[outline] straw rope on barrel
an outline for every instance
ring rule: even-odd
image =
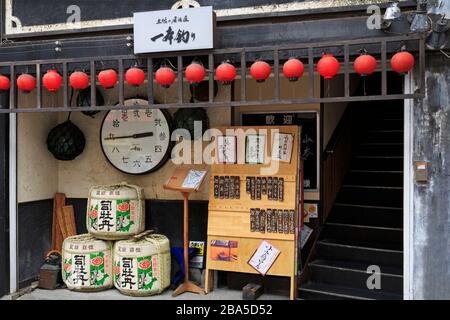
[[[165,235],[153,234],[153,231],[147,231],[127,240],[117,241],[114,246],[114,285],[122,293],[132,296],[146,296],[162,293],[170,284],[170,269],[171,265],[170,246],[168,238]]]
[[[66,238],[63,243],[62,254],[62,265],[63,281],[70,290],[81,291],[99,291],[111,288],[113,287],[112,258],[112,242],[100,240],[89,234],[84,234]]]

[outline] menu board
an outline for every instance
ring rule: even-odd
[[[202,171],[194,170],[190,169],[188,173],[182,184],[182,188],[198,190],[206,174],[206,171]]]
[[[314,190],[318,189],[318,159],[319,145],[317,127],[318,129],[318,119],[317,112],[276,112],[272,113],[246,113],[242,114],[242,126],[279,126],[296,125],[302,127],[301,134],[301,153],[304,160],[304,186],[305,190]]]

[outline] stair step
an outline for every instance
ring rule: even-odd
[[[404,131],[402,130],[371,130],[366,133],[364,137],[361,138],[361,142],[362,141],[366,143],[403,143],[404,139]]]
[[[321,239],[333,239],[333,241],[343,243],[350,242],[355,245],[377,247],[399,250],[402,250],[403,244],[403,229],[367,226],[333,223],[326,223],[320,236]]]
[[[352,164],[351,169],[356,170],[384,171],[403,171],[403,157],[376,157],[360,156],[354,158]]]
[[[308,265],[311,273],[311,281],[355,288],[367,288],[367,281],[373,273],[366,270],[374,264],[326,260],[315,260]],[[380,281],[381,289],[391,293],[402,294],[403,286],[403,278],[401,274],[401,270],[394,268],[375,265],[380,268]]]
[[[374,186],[399,187],[403,187],[403,172],[401,171],[385,172],[381,171],[368,171],[354,170],[350,171],[344,181],[344,184],[349,185]]]
[[[363,225],[386,227],[401,228],[403,223],[403,210],[400,208],[383,208],[360,206],[354,206],[342,204],[335,204],[330,212],[328,220],[330,222]]]
[[[343,184],[342,187],[345,188],[349,188],[366,189],[377,190],[375,189],[390,190],[403,190],[403,187],[401,186],[387,186],[371,185],[367,185],[349,184]]]
[[[354,154],[360,156],[403,156],[404,148],[402,143],[388,144],[361,143],[360,145],[355,148]]]
[[[399,295],[385,292],[378,290],[358,289],[319,283],[310,282],[298,288],[298,294],[299,298],[309,300],[401,300],[403,295]]]
[[[380,267],[380,273],[386,275],[390,276],[394,276],[402,278],[403,276],[403,271],[401,267],[386,266],[378,264],[363,262],[348,261],[332,259],[323,259],[319,258],[311,262],[310,265],[325,267],[333,269],[352,270],[350,271],[361,272],[368,274],[367,271],[368,267],[372,265],[376,265]]]
[[[337,196],[336,202],[341,203],[353,204],[358,205],[378,206],[387,207],[394,207],[401,208],[403,204],[403,189],[383,188],[379,188],[367,187],[363,188],[359,186],[343,186]]]
[[[403,253],[401,249],[397,250],[393,250],[385,248],[379,248],[353,245],[349,242],[345,243],[338,243],[325,239],[317,242],[316,249],[317,247],[317,258],[326,259],[342,260],[349,261],[395,267],[402,268],[403,266]]]
[[[370,119],[365,123],[365,127],[369,129],[370,130],[402,130],[404,126],[404,120],[402,119],[388,118],[390,119]]]

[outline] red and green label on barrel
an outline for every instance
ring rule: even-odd
[[[107,216],[109,220],[109,218],[115,212],[115,216],[114,221],[108,222],[108,228],[101,228],[101,231],[120,232],[130,232],[130,228],[135,224],[134,218],[131,213],[131,207],[132,205],[131,200],[115,200],[115,204],[115,210],[113,210],[114,206],[110,206],[110,210],[102,210],[101,204],[97,201],[92,204],[89,209],[89,227],[95,230],[100,230],[99,225],[103,223],[103,217]],[[115,226],[111,225],[110,222],[115,223]],[[114,200],[110,201],[104,201],[110,203]]]
[[[95,286],[101,286],[103,285],[105,281],[109,276],[105,271],[105,264],[104,255],[103,251],[98,253],[90,254],[91,263],[90,264],[90,273],[91,285]]]
[[[72,254],[65,257],[64,260],[63,277],[65,281],[76,285],[80,285],[84,287],[89,286],[97,287],[104,285],[105,281],[110,276],[105,271],[105,255],[102,251],[97,253],[83,254],[76,255]],[[85,277],[87,269],[89,272],[89,278]],[[81,260],[83,263],[79,264]],[[89,266],[89,269],[86,267]]]
[[[138,262],[138,270],[139,288],[144,290],[148,290],[152,289],[154,284],[157,280],[157,278],[153,276],[153,272],[152,257],[148,256],[150,257],[137,258]]]

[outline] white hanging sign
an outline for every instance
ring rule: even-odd
[[[214,33],[215,17],[213,9],[211,6],[204,7],[183,9],[154,11],[146,12],[134,13],[134,54],[192,50],[213,49],[214,45]]]

